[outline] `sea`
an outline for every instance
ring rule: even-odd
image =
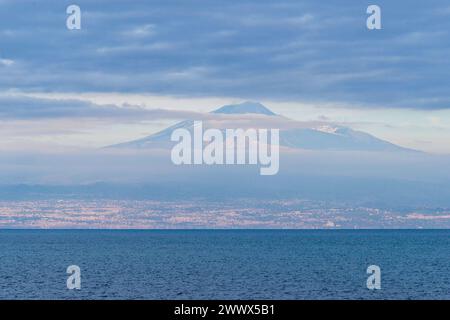
[[[154,299],[158,300],[173,299],[285,299],[289,300],[308,299],[450,299],[450,230],[0,230],[0,299]],[[68,289],[67,282],[68,277],[67,268],[72,265],[80,266],[81,289]],[[367,288],[368,267],[372,265],[378,266],[380,270],[380,289]]]

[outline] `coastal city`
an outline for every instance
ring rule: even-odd
[[[72,200],[54,200],[0,201],[0,228],[49,228],[124,229],[213,228],[268,228],[299,229],[340,228],[344,229],[363,228],[441,228],[450,226],[450,208],[426,209],[406,209],[398,210],[348,206],[320,201],[298,200],[267,200],[243,199],[232,201],[209,201],[204,199],[171,201],[147,200]]]

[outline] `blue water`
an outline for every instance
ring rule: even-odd
[[[67,231],[1,230],[0,235],[0,299],[231,299],[450,299],[450,230],[421,230],[349,231],[345,230],[301,231],[266,230],[218,231]],[[366,267],[372,264],[380,265],[382,274],[382,290],[371,291],[366,288]],[[66,267],[73,264],[81,267],[82,289],[78,291],[66,289]]]

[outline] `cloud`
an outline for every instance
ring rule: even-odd
[[[147,37],[155,35],[156,31],[155,30],[155,25],[151,24],[144,24],[146,25],[138,26],[123,32],[123,35],[126,36],[136,37],[140,38],[143,37]]]
[[[81,0],[77,3],[82,9],[82,29],[73,33],[65,29],[65,9],[63,5],[43,0],[31,10],[23,10],[23,1],[4,2],[8,14],[0,20],[2,49],[9,57],[0,61],[0,92],[15,88],[23,91],[60,92],[112,92],[201,97],[238,97],[255,100],[278,100],[321,103],[350,104],[366,108],[381,106],[387,108],[450,109],[448,98],[450,63],[448,56],[450,47],[445,30],[450,30],[450,22],[445,15],[435,14],[440,9],[449,7],[445,0],[439,0],[429,3],[413,0],[408,3],[408,14],[404,14],[404,4],[383,0],[378,3],[382,9],[383,31],[368,31],[365,26],[366,11],[363,4],[350,0],[331,2],[281,0],[276,2],[248,0],[233,2],[222,0],[211,2],[202,0],[193,5],[180,0],[165,2],[130,2],[125,8],[122,1],[95,2]]]
[[[103,120],[120,119],[126,121],[131,120],[140,121],[144,120],[171,119],[178,119],[202,117],[201,113],[179,110],[170,110],[158,108],[150,109],[140,106],[127,104],[117,105],[109,104],[105,105],[101,105],[82,100],[68,99],[54,99],[36,98],[17,95],[0,95],[0,120],[22,120],[45,119],[60,119],[64,118],[79,119],[83,118]]]
[[[10,59],[0,59],[0,65],[2,66],[6,66],[6,67],[10,66],[14,64],[14,61]]]
[[[210,125],[215,128],[221,128],[225,129],[230,128],[241,128],[245,129],[250,128],[276,128],[284,130],[290,129],[311,128],[317,128],[326,125],[335,125],[331,122],[319,121],[299,121],[293,120],[280,116],[270,116],[254,114],[226,115],[214,114],[205,114],[200,120],[206,120],[205,127]],[[200,119],[192,119],[196,121]]]
[[[242,25],[247,26],[254,27],[267,26],[284,27],[289,26],[294,27],[303,26],[307,26],[311,24],[315,21],[313,14],[305,14],[298,16],[292,16],[285,19],[280,19],[276,17],[270,17],[266,15],[256,15],[244,16],[240,21]]]
[[[147,52],[151,52],[169,50],[176,48],[176,44],[165,42],[156,42],[151,44],[143,45],[128,45],[120,46],[103,47],[96,49],[96,52],[103,55],[108,54],[129,54],[135,52],[140,52],[138,53]]]
[[[221,114],[159,108],[125,103],[120,105],[110,104],[98,104],[84,100],[53,98],[40,98],[11,94],[6,95],[0,95],[0,117],[1,121],[16,120],[24,120],[31,124],[33,120],[48,120],[66,119],[76,121],[87,119],[100,121],[129,122],[154,121],[168,119],[193,120],[205,120],[217,127],[230,128],[238,127],[243,128],[309,128],[332,123],[328,121],[298,121],[289,119],[282,116],[268,116],[257,114],[242,114],[238,115],[228,114]],[[73,130],[68,128],[58,128],[58,133]],[[28,128],[25,132],[30,133]]]

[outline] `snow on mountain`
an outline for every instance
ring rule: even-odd
[[[260,103],[256,102],[250,102],[248,101],[243,103],[232,105],[227,105],[220,108],[216,110],[211,112],[215,114],[259,114],[271,116],[277,115]]]

